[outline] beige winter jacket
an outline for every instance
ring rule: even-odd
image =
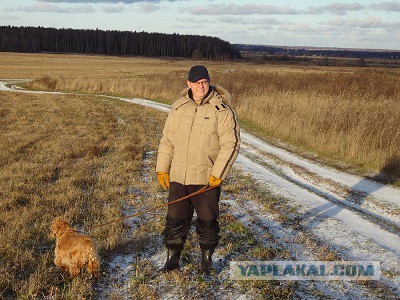
[[[239,126],[236,115],[230,106],[231,98],[226,90],[218,86],[211,86],[211,93],[198,105],[189,97],[189,89],[185,89],[185,95],[179,99],[173,104],[165,124],[158,152],[156,171],[160,172],[169,173],[171,182],[176,182],[187,185],[191,184],[206,185],[211,175],[221,179],[225,179],[239,152],[240,140]]]

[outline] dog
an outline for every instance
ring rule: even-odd
[[[56,238],[55,257],[54,262],[56,266],[64,272],[68,272],[71,279],[72,279],[79,275],[82,269],[86,267],[87,273],[96,278],[99,276],[99,269],[100,265],[99,261],[99,257],[92,239],[86,235],[79,233],[67,222],[60,217],[58,217],[53,220],[50,227],[51,231],[51,236]]]

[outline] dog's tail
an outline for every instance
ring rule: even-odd
[[[94,248],[90,250],[89,257],[87,264],[87,267],[86,267],[88,274],[89,274],[94,277],[99,277],[100,271],[99,273],[100,266],[99,259],[97,254]]]

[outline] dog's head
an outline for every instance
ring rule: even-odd
[[[70,224],[60,217],[56,217],[51,224],[50,228],[51,230],[50,236],[53,237],[57,237],[61,235],[64,232],[68,230],[71,230],[71,228]]]

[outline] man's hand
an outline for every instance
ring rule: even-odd
[[[170,185],[170,178],[168,173],[161,172],[157,172],[157,178],[160,184],[163,188],[164,190],[168,190],[168,189]]]
[[[211,186],[211,187],[220,185],[222,182],[223,181],[219,178],[216,177],[212,175],[211,176],[209,179],[209,186]]]

